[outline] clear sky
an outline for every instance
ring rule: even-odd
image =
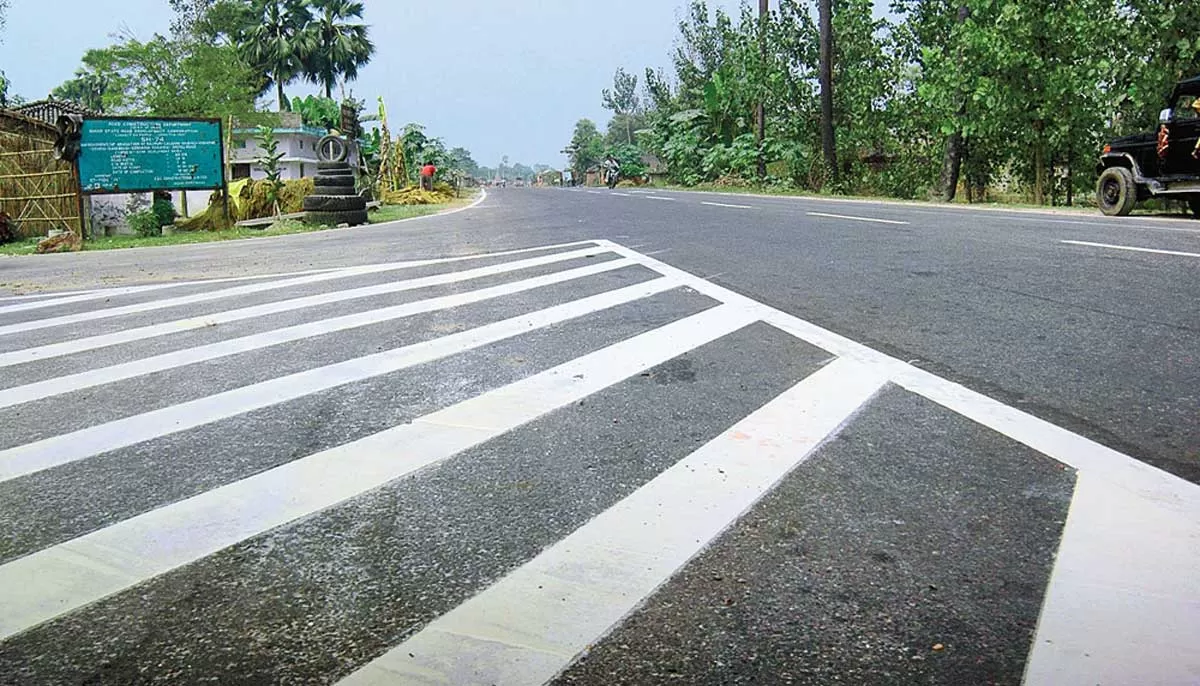
[[[610,85],[613,71],[620,65],[641,74],[646,66],[667,67],[676,32],[676,18],[687,0],[363,0],[378,54],[349,88],[373,108],[376,96],[384,96],[394,131],[409,120],[426,124],[429,134],[444,138],[448,145],[467,147],[481,165],[496,166],[503,154],[513,163],[562,165],[561,153],[579,117],[590,117],[603,129],[610,115],[601,106],[600,89]],[[12,0],[0,50],[0,65],[12,83],[10,91],[31,100],[45,97],[54,86],[71,77],[85,49],[108,45],[110,35],[126,27],[142,40],[167,31],[172,15],[166,0]],[[710,0],[710,5],[736,10],[740,0]],[[313,91],[311,86],[292,84],[289,95]]]

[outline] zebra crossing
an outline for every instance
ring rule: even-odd
[[[1200,590],[1189,571],[1199,563],[1200,489],[1071,433],[618,244],[599,240],[489,253],[230,279],[117,288],[0,302],[0,684],[277,683],[436,684],[827,682],[817,671],[849,668],[801,647],[849,633],[875,651],[863,636],[894,635],[905,618],[944,648],[930,655],[920,636],[867,660],[876,675],[919,674],[932,683],[1072,683],[1154,674],[1160,683],[1183,683],[1200,669],[1187,645],[1200,635]],[[764,655],[737,665],[703,656],[707,624],[737,611],[727,596],[710,617],[686,616],[725,576],[728,568],[746,598],[777,596],[793,610],[781,628],[739,636]],[[930,609],[871,595],[891,590],[869,580],[906,553],[892,587],[951,570],[960,577],[987,562],[979,592]],[[928,535],[891,540],[914,521],[950,521],[974,507],[981,512],[966,541],[934,544]],[[853,532],[830,544],[830,562],[807,582],[761,568],[815,559],[824,534],[848,522]],[[858,610],[819,619],[826,600],[858,585]],[[749,555],[736,542],[760,536],[759,520],[784,532]],[[853,465],[847,493],[829,486],[838,466]],[[861,609],[875,601],[890,607],[886,621]],[[654,631],[674,626],[674,645]]]

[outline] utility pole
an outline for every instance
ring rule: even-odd
[[[766,177],[766,161],[763,146],[765,138],[765,107],[766,89],[764,83],[760,83],[761,90],[759,94],[756,116],[756,127],[758,150],[758,160],[757,171],[759,182],[764,181]],[[765,77],[767,57],[767,19],[769,11],[769,0],[759,0],[759,36],[760,58],[760,78]]]
[[[836,142],[833,120],[833,68],[832,0],[819,0],[818,6],[819,14],[819,76],[821,92],[821,127],[823,152],[831,183],[836,183],[838,176]]]

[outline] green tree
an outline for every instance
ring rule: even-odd
[[[273,128],[269,126],[260,126],[256,138],[261,153],[257,160],[266,175],[265,179],[266,197],[273,207],[277,218],[281,216],[279,197],[284,185],[281,178],[280,162],[285,155],[278,147],[278,141],[275,137]]]
[[[638,79],[637,74],[629,74],[619,67],[614,74],[613,88],[602,90],[602,98],[604,107],[622,119],[626,133],[626,143],[632,145],[634,141],[633,134],[633,117],[641,107],[637,93]]]
[[[451,168],[467,176],[476,177],[480,175],[480,168],[467,149],[460,147],[454,147],[448,153],[448,157]]]
[[[319,128],[330,129],[338,129],[341,125],[341,106],[331,98],[308,95],[304,98],[296,97],[292,98],[288,107],[291,111],[300,114],[303,124]]]
[[[102,74],[109,80],[102,94],[103,111],[131,114],[150,114],[160,116],[204,116],[211,117],[248,116],[253,114],[256,91],[254,72],[243,62],[237,49],[233,47],[172,40],[157,35],[145,43],[128,36],[109,48],[88,50],[83,59],[84,71],[91,74]]]
[[[263,73],[268,85],[273,84],[276,90],[279,111],[285,111],[288,103],[284,91],[286,86],[305,73],[305,65],[310,63],[315,50],[315,36],[309,28],[312,17],[308,3],[304,0],[252,0],[255,24],[246,37],[246,50],[250,63]]]
[[[113,85],[112,79],[106,74],[87,69],[77,69],[73,78],[66,81],[52,90],[51,94],[55,99],[65,100],[77,103],[95,112],[102,113],[106,112],[106,99],[111,101],[112,97],[110,91]]]
[[[312,33],[313,49],[304,63],[304,75],[310,81],[323,87],[327,98],[332,97],[332,90],[338,80],[349,81],[357,79],[358,70],[369,62],[375,51],[375,47],[368,37],[368,26],[350,20],[363,18],[363,3],[350,0],[308,0],[310,6],[315,12],[315,18],[308,30]]]
[[[564,152],[569,158],[571,167],[576,177],[582,179],[586,173],[587,169],[596,165],[602,160],[604,152],[604,141],[594,122],[588,119],[581,119],[576,123],[573,137]]]

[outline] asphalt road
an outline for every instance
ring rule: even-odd
[[[1031,683],[1195,683],[1200,663],[1188,647],[1200,636],[1200,586],[1193,580],[1200,532],[1200,222],[846,201],[647,191],[499,189],[465,212],[390,225],[230,243],[0,260],[0,444],[0,683],[431,683]]]

